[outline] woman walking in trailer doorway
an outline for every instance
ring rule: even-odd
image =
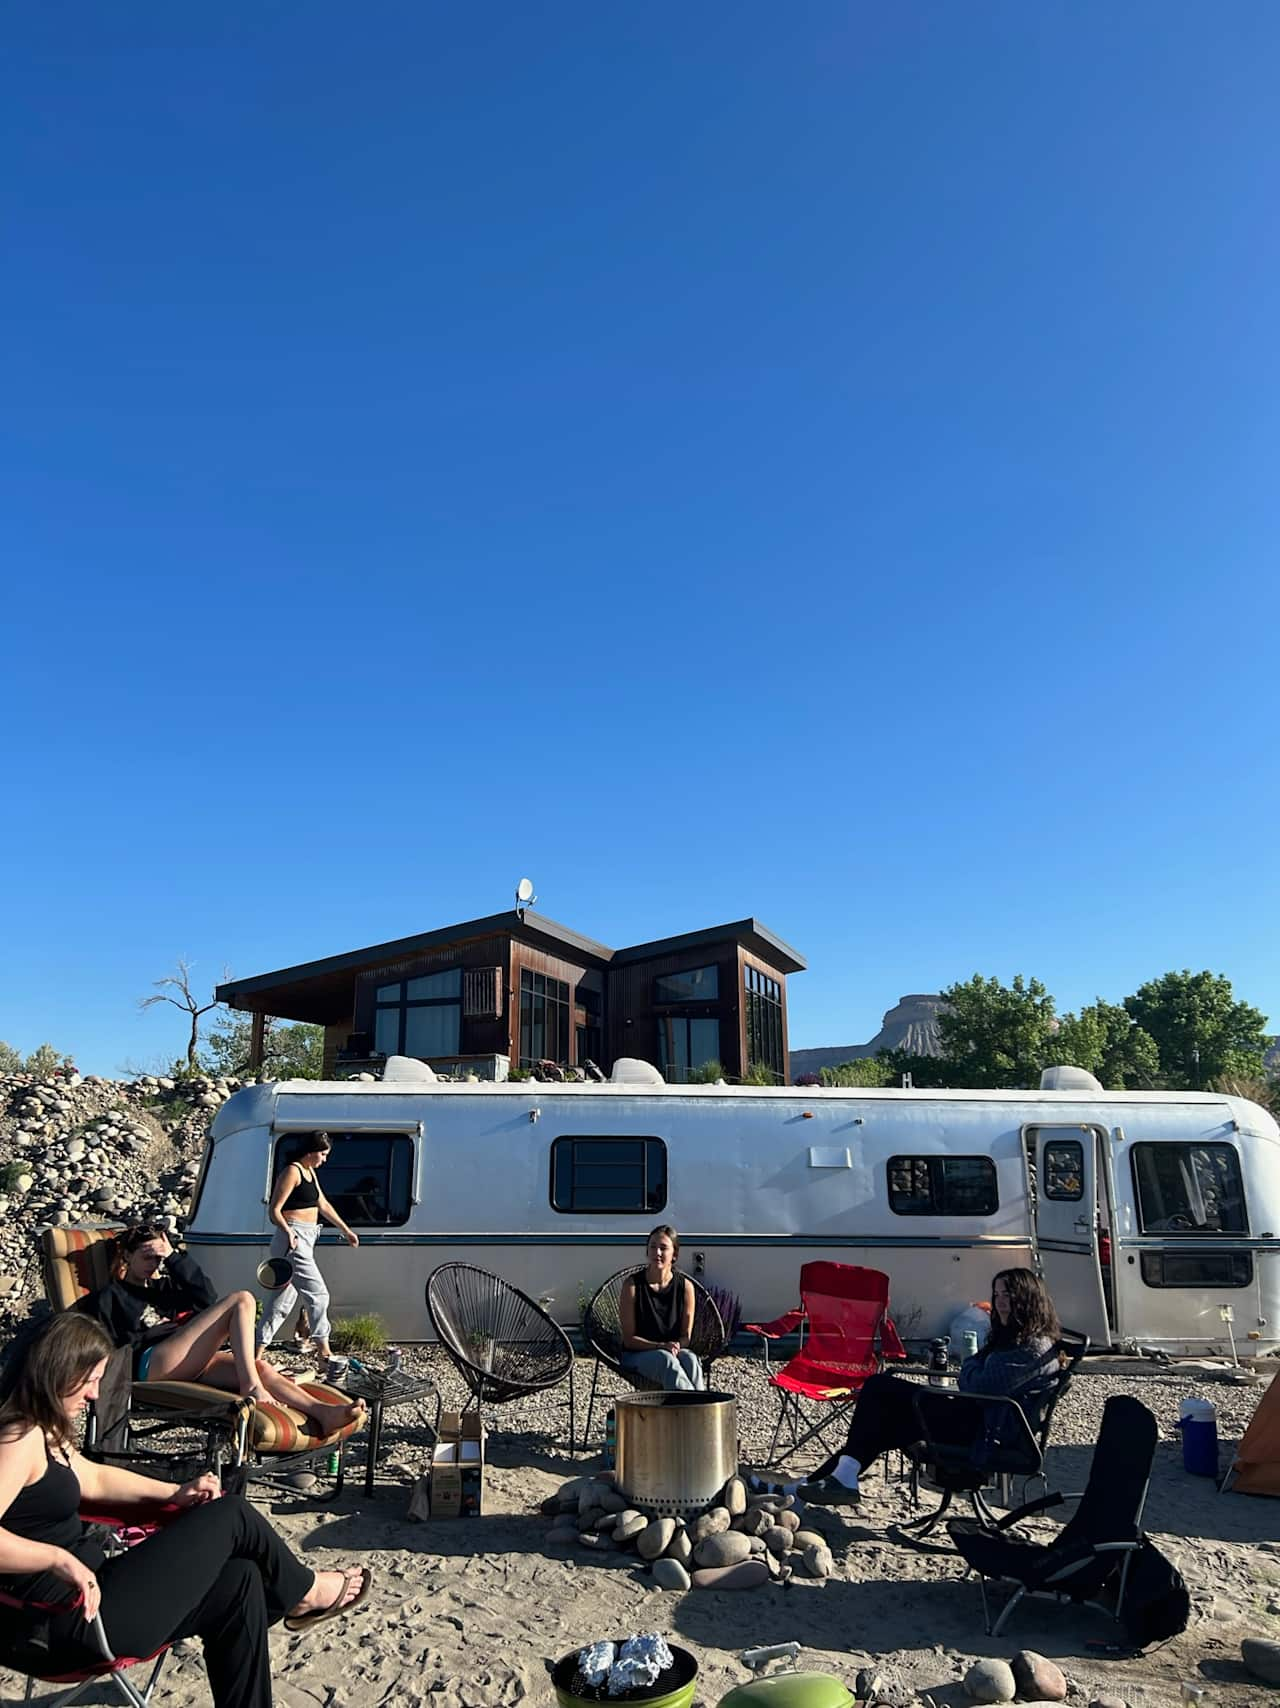
[[[300,1138],[295,1158],[281,1170],[272,1193],[269,1215],[277,1230],[271,1246],[271,1257],[288,1257],[292,1263],[291,1281],[276,1294],[264,1313],[258,1332],[258,1345],[267,1348],[289,1316],[300,1296],[305,1306],[312,1340],[319,1358],[331,1359],[329,1309],[330,1295],[316,1261],[315,1248],[322,1219],[339,1229],[351,1247],[359,1246],[358,1236],[345,1222],[322,1192],[316,1175],[330,1154],[331,1146],[328,1133],[318,1131]]]

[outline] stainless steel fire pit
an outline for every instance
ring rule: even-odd
[[[710,1506],[737,1468],[736,1400],[727,1393],[682,1391],[628,1395],[616,1401],[616,1478],[619,1489],[636,1508],[661,1515],[692,1514]]]

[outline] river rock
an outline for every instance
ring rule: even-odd
[[[667,1590],[678,1591],[688,1590],[693,1584],[687,1569],[677,1560],[667,1557],[656,1559],[653,1565],[653,1578],[660,1587]]]
[[[792,1546],[802,1549],[809,1546],[829,1546],[827,1538],[819,1532],[808,1528],[798,1528],[792,1532]]]
[[[1053,1662],[1035,1651],[1023,1650],[1014,1655],[1011,1665],[1017,1692],[1021,1698],[1058,1702],[1065,1701],[1068,1693],[1067,1679],[1061,1669]]]
[[[801,1521],[799,1515],[793,1510],[787,1509],[778,1513],[777,1518],[778,1524],[797,1533],[801,1528]]]
[[[779,1525],[774,1525],[763,1533],[763,1543],[770,1553],[780,1556],[788,1552],[792,1545],[792,1532],[788,1529]]]
[[[661,1517],[651,1521],[638,1536],[636,1541],[637,1551],[643,1558],[654,1561],[666,1553],[675,1535],[676,1527],[674,1519],[667,1517]]]
[[[620,1515],[615,1513],[605,1513],[596,1519],[592,1527],[596,1533],[605,1534],[613,1532],[616,1528]]]
[[[666,1557],[675,1560],[687,1569],[691,1566],[692,1558],[692,1545],[687,1530],[680,1528],[676,1533],[666,1551]]]
[[[875,1703],[881,1700],[885,1691],[888,1687],[882,1675],[872,1668],[864,1667],[858,1669],[855,1680],[854,1695],[859,1702]]]
[[[1254,1676],[1271,1685],[1280,1685],[1280,1642],[1265,1639],[1247,1638],[1241,1642],[1242,1660],[1247,1670]]]
[[[1111,1694],[1100,1694],[1092,1697],[1087,1708],[1129,1708],[1129,1704],[1121,1697]]]
[[[627,1509],[629,1504],[626,1498],[614,1487],[604,1487],[599,1492],[599,1502],[606,1513],[621,1513]]]
[[[805,1570],[809,1576],[820,1579],[824,1579],[830,1576],[834,1569],[833,1557],[829,1548],[825,1544],[818,1546],[811,1545],[802,1550],[801,1557]]]
[[[625,1543],[636,1538],[648,1527],[649,1521],[644,1515],[628,1507],[617,1516],[612,1535],[616,1542]]]
[[[722,1504],[733,1519],[746,1513],[746,1485],[740,1477],[733,1477],[728,1480],[723,1491]]]
[[[1012,1702],[1017,1692],[1013,1671],[1008,1662],[998,1658],[977,1660],[966,1672],[963,1682],[966,1692],[976,1701],[988,1703]]]
[[[735,1590],[755,1588],[767,1582],[769,1578],[769,1571],[763,1560],[749,1559],[734,1565],[715,1568],[700,1569],[694,1572],[692,1579],[693,1586],[700,1589]]]
[[[772,1523],[773,1515],[760,1508],[752,1508],[733,1522],[733,1527],[750,1536],[761,1535]]]
[[[690,1528],[691,1540],[695,1546],[707,1537],[727,1531],[730,1527],[731,1521],[728,1511],[723,1506],[717,1506],[695,1518]]]
[[[694,1562],[700,1568],[706,1569],[732,1566],[748,1558],[751,1547],[750,1539],[737,1532],[726,1530],[706,1537],[694,1545]]]

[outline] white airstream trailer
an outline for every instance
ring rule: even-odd
[[[428,1339],[423,1285],[437,1263],[461,1259],[498,1272],[572,1324],[596,1283],[641,1252],[649,1226],[667,1220],[680,1229],[686,1268],[740,1295],[747,1320],[765,1320],[796,1304],[799,1265],[818,1256],[878,1267],[890,1274],[894,1310],[910,1339],[943,1332],[958,1307],[987,1295],[997,1268],[1039,1265],[1066,1324],[1101,1344],[1187,1354],[1238,1349],[1255,1355],[1280,1349],[1280,1133],[1271,1115],[1245,1100],[1211,1093],[1107,1093],[1079,1070],[1051,1069],[1041,1091],[1009,1092],[666,1086],[647,1065],[619,1063],[609,1084],[439,1083],[422,1064],[393,1058],[382,1082],[287,1082],[249,1087],[230,1098],[213,1121],[186,1239],[221,1290],[250,1283],[271,1236],[267,1205],[273,1177],[303,1133],[324,1129],[334,1145],[322,1179],[326,1192],[362,1238],[358,1250],[323,1238],[321,1260],[339,1313],[380,1312],[393,1338]]]

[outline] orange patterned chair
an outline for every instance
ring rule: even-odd
[[[170,1381],[130,1382],[131,1353],[123,1347],[112,1357],[90,1424],[86,1450],[96,1457],[147,1458],[146,1441],[178,1427],[199,1433],[204,1439],[203,1459],[211,1468],[244,1467],[250,1476],[273,1475],[307,1468],[321,1455],[337,1454],[336,1488],[343,1487],[345,1441],[363,1425],[357,1421],[336,1434],[319,1436],[310,1418],[280,1403],[256,1403],[201,1383]],[[46,1295],[54,1311],[66,1310],[110,1280],[109,1253],[117,1228],[56,1227],[47,1229],[40,1238],[40,1257]],[[303,1390],[326,1402],[341,1403],[348,1397],[325,1383],[303,1382]]]

